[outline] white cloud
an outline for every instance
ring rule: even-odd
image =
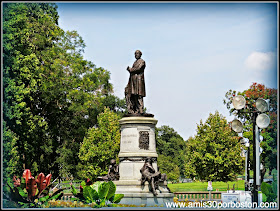
[[[276,52],[252,52],[247,58],[245,62],[245,67],[248,71],[244,71],[245,74],[243,78],[250,82],[255,82],[264,84],[268,87],[275,88],[277,88],[277,57]]]
[[[270,70],[274,68],[276,64],[276,53],[274,52],[252,52],[247,58],[245,62],[246,67],[251,70],[260,70],[258,71],[266,70]]]

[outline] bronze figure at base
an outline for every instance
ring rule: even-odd
[[[163,182],[167,180],[166,174],[162,174],[158,171],[156,172],[152,165],[152,160],[151,158],[147,158],[144,165],[140,170],[141,174],[142,174],[141,181],[141,185],[144,185],[145,182],[148,181],[150,187],[150,191],[156,196],[157,194],[156,190],[159,190],[159,182]]]
[[[116,163],[116,160],[112,159],[110,162],[109,170],[108,171],[107,175],[103,176],[97,178],[97,181],[114,181],[119,180],[119,167]]]

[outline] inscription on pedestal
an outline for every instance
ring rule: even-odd
[[[139,148],[142,149],[149,150],[149,132],[147,131],[139,131]]]
[[[132,143],[131,138],[136,137],[138,136],[135,134],[128,134],[126,135],[122,135],[122,143],[127,144],[128,144]]]
[[[137,135],[135,134],[129,134],[127,135],[122,135],[123,138],[130,137],[137,137]]]

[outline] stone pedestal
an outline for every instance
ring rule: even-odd
[[[141,186],[141,176],[140,170],[143,166],[147,157],[152,157],[154,170],[158,170],[157,163],[157,158],[155,134],[155,127],[157,120],[152,117],[144,117],[138,116],[136,117],[125,117],[120,120],[121,130],[121,136],[119,158],[120,161],[119,166],[119,173],[120,177],[119,181],[114,181],[117,187],[116,193],[121,193],[125,195],[121,202],[123,204],[133,204],[138,205],[145,204],[148,206],[159,205],[165,205],[165,202],[172,201],[174,196],[168,189],[166,183],[161,183],[159,187],[160,192],[157,190],[158,195],[154,196],[149,190],[148,182]]]

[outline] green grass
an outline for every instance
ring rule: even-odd
[[[173,192],[178,192],[197,191],[207,191],[208,182],[193,182],[191,183],[182,183],[172,184],[168,184],[168,186],[172,193]],[[217,188],[220,191],[227,191],[228,186],[229,184],[229,189],[231,189],[233,188],[233,184],[235,184],[235,190],[245,190],[245,187],[244,180],[236,180],[238,181],[226,182],[212,182],[213,191],[216,191]]]

